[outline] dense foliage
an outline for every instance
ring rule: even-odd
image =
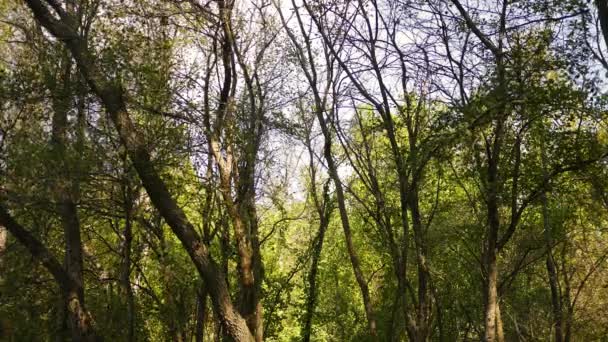
[[[604,341],[608,340],[608,99],[606,89],[608,70],[608,1],[550,0],[490,1],[442,0],[19,0],[0,0],[0,341],[489,341]]]

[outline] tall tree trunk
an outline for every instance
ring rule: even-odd
[[[495,60],[496,72],[496,86],[495,93],[498,104],[494,112],[488,113],[494,116],[492,120],[494,125],[493,137],[485,137],[485,144],[487,163],[487,174],[485,178],[485,197],[487,213],[487,225],[483,255],[486,278],[484,285],[484,298],[486,306],[484,316],[484,342],[502,342],[504,338],[501,327],[499,301],[497,288],[498,282],[498,265],[497,258],[499,251],[510,238],[510,233],[502,237],[499,244],[498,238],[500,227],[500,220],[499,207],[501,203],[499,193],[499,168],[501,155],[504,126],[508,115],[508,98],[505,60],[505,55],[503,50],[506,33],[506,18],[509,1],[503,1],[498,22],[498,40],[496,44],[480,30],[459,0],[451,0],[461,15],[466,25],[481,42],[487,51],[492,54]],[[510,230],[516,228],[516,222],[511,222]],[[519,165],[515,165],[517,171]],[[518,196],[515,192],[512,196]]]
[[[340,216],[344,233],[347,250],[357,283],[359,287],[362,297],[370,334],[373,340],[377,339],[377,330],[376,321],[371,301],[368,285],[361,269],[360,262],[352,240],[352,235],[343,188],[331,150],[331,134],[325,120],[323,112],[318,112],[317,117],[320,123],[323,135],[325,140],[324,145],[324,157],[327,163],[328,173],[334,184],[336,196]]]
[[[485,313],[485,329],[484,342],[504,342],[504,335],[502,329],[502,322],[500,312],[498,292],[498,270],[496,238],[498,233],[498,210],[493,210],[490,214],[490,229],[487,244],[487,248],[485,252],[485,266],[486,270],[485,297],[486,306]],[[492,204],[488,204],[488,209],[498,209]]]
[[[263,338],[263,314],[260,300],[262,283],[264,274],[258,236],[257,215],[255,205],[255,167],[257,160],[258,144],[261,132],[259,128],[259,111],[255,104],[256,100],[251,80],[246,67],[239,56],[232,25],[232,15],[234,0],[219,0],[218,5],[220,10],[219,23],[222,30],[221,55],[224,71],[224,82],[220,91],[218,115],[226,119],[225,123],[216,127],[208,136],[212,153],[217,163],[220,174],[221,191],[233,226],[238,254],[239,278],[238,308],[240,314],[245,320],[256,341],[261,342]],[[233,130],[231,119],[234,115],[232,103],[236,84],[236,71],[234,66],[237,62],[241,67],[245,78],[248,97],[251,103],[249,116],[252,122],[246,122],[247,139],[242,148],[242,154],[238,160],[233,139],[227,139],[225,158],[221,149],[220,129]],[[233,196],[235,186],[237,195]],[[234,167],[238,164],[238,170]]]
[[[497,284],[497,274],[498,274],[496,258],[496,252],[486,251],[486,264],[487,276],[485,294],[486,299],[485,320],[485,329],[484,342],[491,342],[498,341],[496,337],[496,330],[497,324],[496,320],[498,307]]]
[[[493,147],[493,153],[488,155],[487,201],[488,228],[486,236],[485,257],[486,280],[485,285],[485,301],[486,305],[485,312],[485,329],[484,342],[503,342],[497,334],[497,317],[499,308],[498,295],[498,269],[497,258],[498,250],[497,245],[500,223],[498,203],[498,159],[500,148],[498,138]],[[500,127],[496,127],[495,134],[500,134]]]
[[[417,305],[415,337],[417,342],[423,342],[428,339],[429,331],[431,303],[429,301],[429,296],[430,292],[429,285],[429,281],[430,275],[426,259],[427,251],[424,235],[424,228],[422,224],[422,220],[419,207],[418,198],[417,182],[412,182],[412,189],[409,193],[409,205],[412,219],[417,262],[418,274],[418,301]]]
[[[308,276],[308,285],[307,292],[306,307],[303,320],[305,321],[302,329],[303,342],[309,342],[312,332],[312,322],[316,305],[318,292],[317,287],[317,280],[318,266],[320,259],[324,241],[325,233],[329,224],[329,217],[322,216],[320,220],[318,233],[316,238],[316,242],[314,246],[310,270]]]
[[[502,147],[502,143],[504,124],[504,113],[500,111],[495,122],[493,142],[486,147],[487,155],[486,199],[487,219],[487,226],[485,248],[485,265],[487,278],[485,292],[486,307],[485,314],[485,335],[484,340],[487,342],[503,342],[504,338],[501,333],[496,332],[502,326],[502,322],[497,322],[500,315],[498,292],[498,264],[499,242],[498,238],[500,227],[500,218],[499,207],[500,203],[499,190],[499,167]],[[500,67],[503,63],[498,63],[499,67],[499,94],[505,94],[503,81],[504,77],[504,70]]]
[[[194,336],[196,342],[203,342],[205,334],[205,326],[207,318],[207,294],[205,289],[203,285],[197,293],[196,310],[196,328]]]

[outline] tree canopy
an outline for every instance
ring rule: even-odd
[[[0,0],[0,341],[479,341],[606,341],[608,331],[608,0],[499,0],[495,1],[431,0]]]

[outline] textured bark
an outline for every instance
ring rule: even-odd
[[[503,341],[497,333],[497,317],[499,308],[498,297],[498,264],[497,259],[498,249],[497,245],[500,223],[498,207],[497,183],[498,171],[498,159],[500,147],[495,145],[493,154],[489,158],[488,175],[487,204],[488,226],[486,241],[485,258],[484,262],[486,271],[485,296],[486,307],[485,312],[485,330],[484,341],[489,342],[501,342]],[[500,133],[498,128],[496,134]]]
[[[484,341],[489,342],[502,342],[501,335],[497,333],[498,324],[497,317],[499,308],[498,287],[498,264],[497,260],[498,250],[498,237],[500,226],[498,186],[499,171],[498,167],[501,153],[503,129],[503,122],[501,118],[498,118],[496,124],[494,131],[494,140],[492,145],[488,149],[487,160],[487,171],[486,188],[487,226],[485,250],[485,268],[486,272],[485,295],[486,308],[485,311],[485,330]]]
[[[319,224],[319,230],[316,238],[316,242],[313,251],[311,266],[308,275],[308,283],[306,303],[306,309],[304,315],[304,324],[302,329],[303,342],[309,342],[312,334],[312,322],[316,305],[318,292],[317,287],[317,280],[318,266],[322,250],[325,235],[329,222],[329,218],[322,218]]]
[[[209,253],[208,248],[202,241],[182,210],[169,192],[166,185],[157,172],[151,160],[150,154],[140,135],[136,130],[127,110],[123,95],[123,90],[121,86],[100,73],[96,65],[94,55],[89,49],[86,42],[75,31],[74,19],[66,13],[57,13],[60,19],[55,19],[45,4],[39,0],[26,0],[27,4],[32,11],[37,21],[53,35],[65,43],[77,63],[81,73],[91,89],[100,99],[115,126],[121,141],[127,152],[153,204],[185,248],[201,276],[207,284],[213,303],[229,335],[237,341],[251,341],[253,337],[244,319],[233,306],[223,273]]]
[[[503,324],[501,313],[500,304],[500,302],[497,302],[496,309],[496,337],[497,341],[503,341],[505,340]]]
[[[196,318],[195,334],[194,334],[196,342],[203,342],[205,334],[205,325],[207,318],[207,295],[206,290],[203,286],[199,292],[197,293]]]
[[[216,124],[211,128],[207,103],[206,108],[206,122],[210,149],[218,167],[220,175],[220,189],[232,224],[238,255],[238,272],[239,276],[238,311],[245,320],[256,341],[261,342],[263,338],[263,314],[260,300],[263,277],[263,265],[260,251],[255,203],[255,169],[261,131],[260,108],[258,108],[252,79],[247,67],[240,57],[232,28],[232,13],[234,4],[234,0],[219,0],[218,5],[220,11],[219,15],[221,54],[224,77],[220,93]],[[245,132],[247,138],[241,147],[241,153],[234,153],[237,149],[232,138],[220,139],[222,129],[227,136],[233,136],[234,102],[234,91],[236,87],[236,62],[241,67],[250,104],[248,111],[250,122],[245,123]],[[207,98],[208,89],[205,94]]]
[[[485,329],[484,342],[491,342],[498,341],[496,335],[496,318],[498,307],[497,284],[497,266],[495,253],[490,252],[486,257],[487,276],[485,294],[486,298],[485,321]]]

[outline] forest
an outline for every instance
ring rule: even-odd
[[[0,341],[171,341],[175,342],[412,341],[540,341],[567,342],[608,341],[608,0],[0,0]]]

